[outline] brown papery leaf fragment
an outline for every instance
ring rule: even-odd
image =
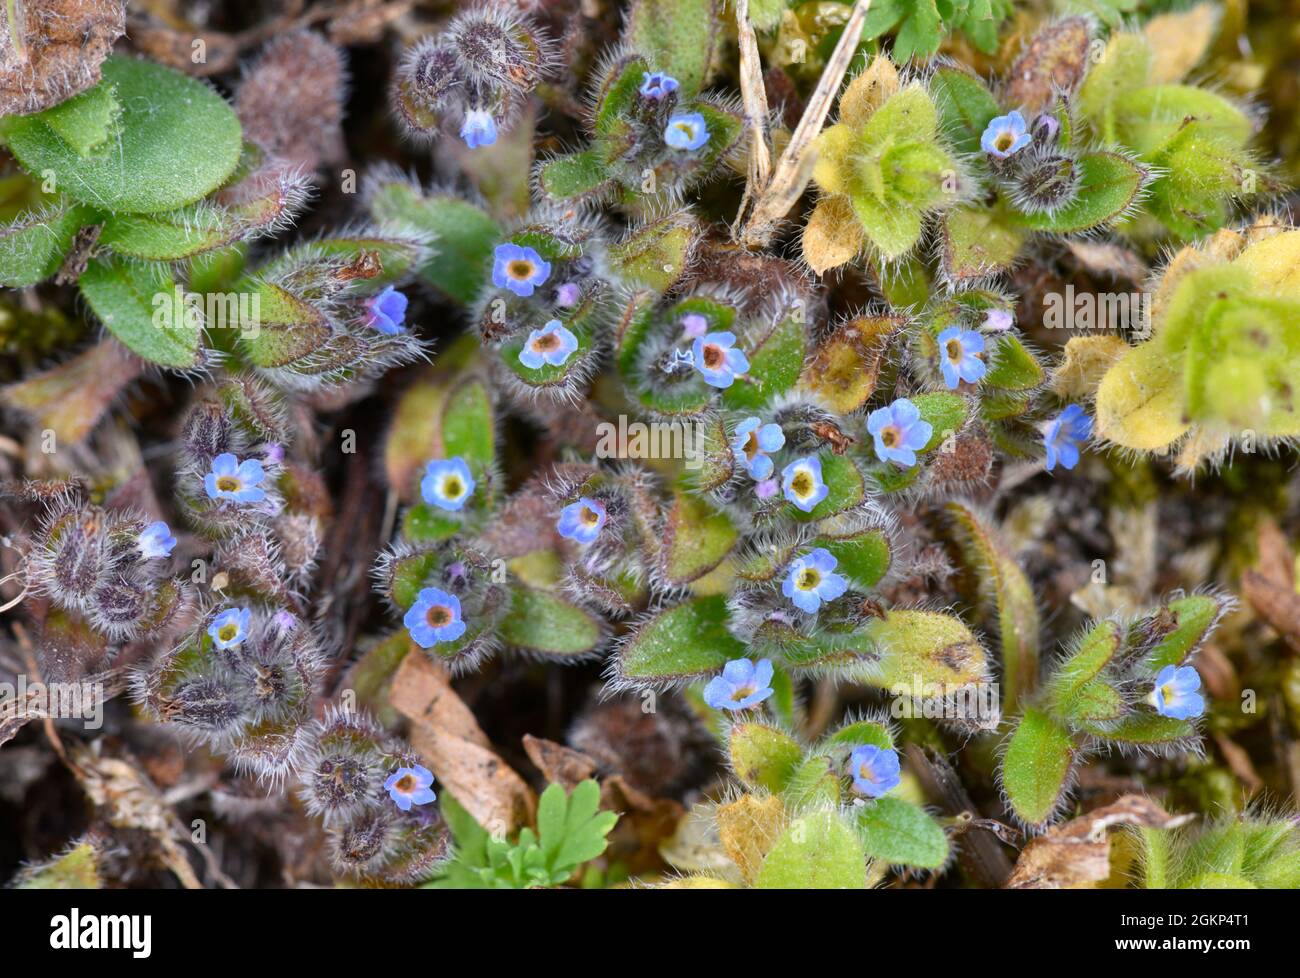
[[[1004,103],[1020,107],[1027,114],[1040,112],[1050,107],[1058,92],[1072,93],[1082,80],[1088,67],[1088,56],[1091,34],[1088,21],[1082,17],[1071,17],[1046,26],[1031,38],[1009,72]]]
[[[1300,647],[1300,595],[1295,588],[1293,559],[1285,537],[1275,523],[1266,520],[1259,526],[1258,537],[1259,558],[1255,567],[1247,570],[1242,574],[1241,585],[1243,595],[1259,617],[1281,634],[1295,647]]]
[[[579,782],[592,777],[598,768],[596,762],[583,753],[553,741],[525,734],[523,741],[525,751],[532,762],[542,773],[548,783],[558,783],[570,792]]]
[[[391,682],[390,703],[411,721],[410,742],[433,772],[439,783],[448,790],[479,824],[493,834],[507,836],[533,821],[537,801],[530,787],[494,751],[469,707],[457,695],[445,670],[420,653],[407,656]]]
[[[33,113],[49,108],[95,85],[101,78],[100,66],[125,28],[125,12],[123,0],[16,0],[0,4],[0,116]]]
[[[1144,826],[1160,828],[1173,828],[1192,820],[1192,815],[1171,815],[1148,797],[1129,794],[1112,803],[1050,829],[1047,833],[1030,841],[1021,853],[1005,888],[1091,888],[1111,875],[1109,830],[1121,826]]]
[[[88,435],[120,392],[144,372],[145,363],[112,339],[106,339],[68,361],[16,384],[0,389],[0,402],[23,412],[32,418],[36,428],[53,430],[59,442],[71,444],[81,441]]]

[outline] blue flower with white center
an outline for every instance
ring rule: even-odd
[[[797,558],[791,563],[790,569],[782,585],[782,592],[801,610],[810,614],[817,612],[823,602],[835,600],[847,592],[848,584],[844,577],[833,572],[837,565],[837,558],[824,548],[818,547],[808,554]]]
[[[425,473],[421,481],[421,493],[424,501],[441,509],[452,511],[460,511],[475,489],[476,483],[465,461],[458,456],[447,460],[432,460],[427,463]]]
[[[823,479],[821,463],[817,456],[808,456],[794,461],[785,466],[782,472],[782,489],[786,499],[803,512],[809,512],[830,493]]]
[[[462,636],[467,628],[461,616],[461,604],[456,596],[437,588],[424,588],[419,593],[415,602],[405,614],[403,622],[413,640],[423,649],[427,649],[440,642],[454,641]]]
[[[1201,681],[1198,672],[1191,666],[1178,667],[1174,665],[1167,665],[1157,674],[1153,688],[1147,700],[1161,716],[1182,720],[1198,717],[1203,713],[1205,705],[1203,697],[1199,692]]]
[[[233,453],[224,453],[217,456],[212,463],[211,471],[205,475],[204,485],[208,498],[232,501],[238,503],[255,503],[266,499],[266,492],[260,486],[266,476],[260,461],[249,459],[242,462]]]
[[[988,367],[979,355],[985,350],[985,340],[979,332],[951,327],[938,334],[937,341],[940,352],[940,366],[946,386],[950,389],[956,389],[962,381],[969,383],[978,383],[985,375]]]
[[[557,319],[552,319],[541,329],[532,329],[518,355],[518,359],[523,365],[536,370],[546,364],[557,366],[564,364],[572,353],[578,348],[577,337]]]
[[[366,302],[368,324],[385,335],[401,334],[409,299],[394,287],[390,286]]]
[[[208,627],[207,633],[213,640],[217,648],[225,649],[241,644],[247,637],[250,625],[251,613],[248,608],[231,608],[219,614]]]
[[[482,109],[471,109],[466,114],[460,132],[460,136],[469,149],[473,149],[493,145],[497,139],[497,128],[494,120],[490,113]]]
[[[707,384],[717,388],[731,387],[736,375],[749,371],[749,362],[745,354],[735,346],[736,338],[732,332],[714,332],[695,339],[692,348],[692,364],[701,374]]]
[[[584,496],[577,501],[564,507],[557,522],[557,530],[562,537],[574,540],[583,545],[590,544],[596,539],[607,520],[607,511],[605,505],[598,500]]]
[[[1092,432],[1092,418],[1088,416],[1080,405],[1072,404],[1046,426],[1043,439],[1046,454],[1045,469],[1052,472],[1058,463],[1068,470],[1074,468],[1080,460],[1080,444],[1089,439]]]
[[[862,745],[852,751],[849,761],[849,772],[853,780],[854,789],[871,798],[881,797],[898,786],[901,780],[900,765],[897,752],[889,748],[883,748],[873,745]]]
[[[774,452],[783,447],[785,440],[781,427],[774,423],[763,424],[760,418],[751,416],[738,425],[730,446],[737,461],[744,465],[749,475],[757,481],[766,480],[772,473],[774,465],[768,453]]]
[[[873,435],[876,455],[883,461],[895,461],[907,468],[916,464],[915,451],[923,447],[930,441],[933,431],[932,424],[921,419],[919,410],[909,399],[899,398],[886,407],[875,410],[868,417],[868,431]]]
[[[703,116],[699,112],[678,114],[671,117],[663,133],[664,143],[675,149],[689,151],[697,150],[708,142],[710,134]]]
[[[981,147],[983,151],[999,159],[1004,159],[1026,147],[1032,140],[1032,136],[1028,133],[1026,121],[1018,110],[1014,110],[1008,114],[992,119],[981,136]]]
[[[551,274],[551,265],[542,258],[535,249],[508,242],[498,245],[494,250],[494,261],[492,280],[495,286],[508,289],[516,295],[523,297],[531,296],[537,287],[545,283]]]
[[[679,84],[677,80],[662,72],[643,72],[643,82],[639,90],[641,96],[658,101],[663,100],[671,93],[678,90]]]
[[[714,709],[737,711],[753,707],[772,695],[774,691],[771,685],[774,670],[770,659],[762,659],[756,664],[746,657],[728,662],[720,675],[709,681],[703,692],[704,701]]]
[[[401,767],[385,780],[384,787],[390,797],[403,812],[409,811],[413,805],[420,806],[436,801],[436,794],[431,788],[434,778],[432,772],[420,765],[412,767]]]
[[[164,521],[157,521],[144,528],[137,538],[137,546],[144,559],[162,558],[170,555],[177,541]]]

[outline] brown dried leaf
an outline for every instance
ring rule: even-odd
[[[0,116],[38,112],[57,104],[95,85],[101,78],[100,66],[125,28],[125,10],[123,0],[18,0],[0,5]]]
[[[525,751],[532,762],[542,773],[548,783],[562,784],[566,791],[571,791],[578,783],[593,776],[597,769],[597,764],[586,755],[556,742],[525,734],[523,741]]]
[[[1032,840],[1022,851],[1011,876],[1005,884],[1007,888],[1092,888],[1094,884],[1107,879],[1111,875],[1109,830],[1115,827],[1129,825],[1172,828],[1192,820],[1192,815],[1171,815],[1148,797],[1129,794],[1110,804],[1050,829],[1047,833]]]
[[[839,120],[856,128],[864,125],[877,108],[898,91],[900,84],[898,72],[890,58],[878,55],[867,69],[853,79],[840,96],[839,105]]]
[[[145,364],[113,339],[107,338],[69,361],[0,390],[0,401],[27,414],[38,429],[52,429],[60,443],[77,443],[87,436],[123,389],[143,373]]]
[[[1021,107],[1027,113],[1038,113],[1049,107],[1058,92],[1072,93],[1082,80],[1088,67],[1088,54],[1091,37],[1089,22],[1084,17],[1071,17],[1049,24],[1032,37],[1009,71],[1005,103]]]
[[[411,721],[410,741],[439,781],[484,828],[494,835],[509,835],[533,820],[537,798],[522,778],[495,753],[471,711],[452,688],[447,673],[423,655],[407,655],[393,680],[389,703]]]
[[[1294,644],[1300,643],[1300,594],[1296,591],[1294,579],[1294,562],[1286,540],[1274,522],[1265,520],[1259,527],[1258,536],[1259,559],[1255,568],[1247,569],[1242,575],[1241,585],[1243,594],[1258,616]]]
[[[865,241],[862,230],[847,198],[841,197],[828,197],[819,201],[809,218],[802,235],[803,254],[810,267],[818,274],[847,263],[861,250]]]

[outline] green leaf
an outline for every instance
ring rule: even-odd
[[[827,889],[842,888],[861,889],[866,887],[866,856],[858,836],[836,811],[809,812],[795,820],[785,829],[767,854],[755,880],[756,887],[762,889]]]
[[[1068,731],[1045,713],[1035,709],[1027,709],[1016,727],[1002,761],[1002,782],[1013,809],[1018,817],[1028,824],[1038,825],[1047,821],[1055,811],[1063,795],[1074,760],[1075,746]]]
[[[865,720],[856,720],[844,724],[823,740],[820,749],[836,746],[841,747],[855,747],[868,745],[888,749],[894,749],[894,741],[887,726],[881,723]]]
[[[599,155],[594,149],[556,157],[544,164],[540,171],[538,181],[541,188],[552,200],[563,201],[587,195],[597,195],[607,188],[614,178]]]
[[[210,86],[155,63],[116,55],[104,61],[102,86],[113,86],[121,109],[112,151],[83,157],[47,124],[44,113],[5,119],[0,133],[28,172],[52,171],[60,191],[89,205],[116,212],[153,212],[173,210],[200,199],[222,185],[235,170],[242,148],[242,130],[233,110]],[[95,138],[93,128],[86,139]]]
[[[1013,213],[1012,220],[1020,226],[1033,230],[1066,234],[1084,231],[1108,224],[1122,216],[1134,202],[1148,178],[1148,171],[1121,154],[1099,152],[1084,154],[1078,161],[1080,184],[1074,200],[1051,213],[1022,214]]]
[[[518,586],[513,589],[511,609],[502,622],[500,636],[507,644],[556,657],[584,655],[595,649],[601,640],[602,633],[599,621],[585,611],[544,590]]]
[[[871,528],[851,536],[839,536],[824,531],[818,541],[837,559],[836,572],[843,575],[860,588],[869,589],[875,586],[887,573],[892,561],[892,550],[888,535],[881,529]]]
[[[942,33],[942,21],[935,0],[911,0],[897,33],[893,49],[893,56],[896,61],[905,62],[915,57],[925,58],[937,52]]]
[[[865,483],[858,467],[849,457],[830,454],[821,456],[823,479],[829,494],[808,513],[790,507],[791,514],[798,522],[810,522],[833,516],[860,504],[866,495]]]
[[[81,842],[62,854],[43,864],[23,870],[13,884],[16,889],[100,889],[102,884],[99,872],[99,852],[91,842]]]
[[[567,799],[562,785],[550,784],[539,799],[538,816],[538,840],[546,866],[550,871],[552,882],[558,883],[569,877],[577,866],[598,856],[606,850],[606,837],[618,820],[618,813],[599,810],[600,788],[596,781],[588,779],[577,784]]]
[[[80,288],[94,312],[116,339],[137,355],[158,365],[180,369],[191,369],[201,364],[202,328],[190,322],[191,317],[176,309],[177,284],[163,266],[137,265],[106,256],[91,261],[79,281]]]
[[[486,385],[478,379],[467,379],[451,390],[442,408],[441,425],[443,457],[450,458],[458,456],[464,458],[473,472],[480,473],[491,468],[495,461],[495,428],[492,404]]]
[[[931,439],[918,451],[918,455],[931,451],[943,444],[950,436],[962,428],[965,423],[969,407],[967,400],[960,395],[943,391],[937,391],[920,394],[910,398],[919,411],[921,419],[930,423],[932,427]]]
[[[938,869],[945,864],[949,856],[949,844],[942,827],[922,809],[899,798],[883,796],[858,809],[857,828],[864,851],[868,857],[880,859],[891,864],[927,869]]]
[[[699,235],[699,228],[686,212],[679,212],[635,229],[622,241],[608,248],[608,257],[618,275],[634,286],[643,286],[662,292],[667,290],[686,270],[688,256]]]
[[[719,670],[729,661],[747,656],[747,647],[726,629],[728,616],[725,595],[711,595],[691,599],[657,614],[638,628],[619,652],[618,668],[621,676],[631,680],[649,680],[672,681],[703,676]]]
[[[722,401],[727,407],[735,409],[756,409],[762,407],[774,397],[790,390],[799,380],[807,353],[805,327],[794,316],[787,316],[778,321],[766,334],[758,335],[752,332],[740,342],[747,351],[750,367],[748,373],[722,392]]]
[[[39,114],[41,121],[78,155],[85,157],[96,151],[103,151],[109,140],[115,136],[121,106],[116,98],[113,84],[100,84]]]
[[[698,93],[706,82],[716,42],[719,23],[719,5],[717,0],[636,0],[629,13],[623,39],[634,50],[647,56],[652,70],[665,72],[675,78],[681,86],[680,96],[683,100]]]
[[[1026,234],[1012,224],[1002,208],[973,205],[963,205],[952,210],[944,217],[941,227],[940,253],[945,275],[954,282],[971,281],[1009,269],[1018,257],[1026,239]]]
[[[875,644],[882,657],[877,670],[865,678],[883,688],[910,691],[917,685],[933,688],[941,694],[950,693],[987,678],[988,663],[986,651],[970,630],[959,618],[945,613],[910,609],[893,609],[880,618],[870,619],[861,629]]]
[[[931,82],[931,89],[938,107],[942,126],[954,148],[959,152],[971,154],[980,152],[981,137],[991,120],[1000,114],[998,103],[983,81],[968,71],[955,67],[941,67],[935,73]]]
[[[177,210],[153,214],[132,214],[110,215],[105,222],[99,241],[121,255],[150,261],[172,261],[191,257],[219,248],[236,240],[240,232],[239,226],[228,212],[215,206],[201,202]]]
[[[1138,624],[1139,628],[1147,627],[1153,631],[1155,640],[1146,654],[1145,661],[1150,670],[1158,671],[1165,666],[1182,664],[1195,651],[1214,628],[1225,608],[1224,600],[1211,594],[1195,594],[1167,602],[1157,614]]]
[[[452,194],[438,193],[423,195],[415,188],[403,182],[392,182],[380,186],[371,197],[371,213],[379,220],[398,224],[405,223],[433,235],[435,254],[418,270],[422,279],[462,304],[471,304],[489,282],[489,269],[493,250],[504,235],[504,229],[484,210]]]
[[[1017,337],[1007,334],[998,341],[988,356],[989,367],[983,382],[986,386],[1015,391],[1029,390],[1042,383],[1045,374],[1043,366],[1029,351]]]
[[[0,285],[9,288],[23,288],[45,280],[59,270],[72,245],[78,230],[95,219],[95,212],[90,208],[61,199],[48,207],[21,215],[14,223],[0,228]]]
[[[739,537],[739,533],[729,516],[695,494],[679,491],[667,520],[663,552],[663,571],[665,582],[673,586],[684,585],[700,578],[718,566],[731,552]]]
[[[1078,692],[1097,678],[1121,648],[1123,638],[1119,625],[1112,620],[1105,620],[1094,625],[1078,644],[1074,651],[1055,669],[1045,685],[1047,701],[1053,710],[1064,709]]]
[[[803,750],[797,741],[783,731],[768,725],[751,721],[734,723],[729,733],[729,754],[732,767],[739,779],[751,788],[765,788],[773,792],[783,791],[803,756]]]
[[[245,277],[239,284],[238,291],[247,295],[257,301],[258,321],[240,332],[239,341],[241,349],[248,362],[254,366],[269,369],[285,367],[302,361],[323,347],[334,334],[327,316],[313,305],[278,284]]]

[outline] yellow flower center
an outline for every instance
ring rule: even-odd
[[[946,346],[947,355],[950,360],[954,362],[960,361],[962,357],[962,347],[959,340],[953,339],[948,342]]]
[[[401,793],[408,794],[414,791],[416,787],[416,778],[411,774],[405,774],[394,784],[394,788]]]
[[[896,426],[891,425],[883,429],[880,436],[882,442],[886,448],[891,448],[896,446],[901,440],[901,434]]]
[[[443,495],[450,499],[456,499],[464,493],[464,484],[459,477],[454,475],[446,477],[443,483]]]
[[[218,635],[222,642],[231,642],[238,634],[238,626],[233,623],[225,623],[218,630]]]
[[[725,353],[720,346],[713,344],[708,344],[703,347],[703,355],[704,365],[709,369],[716,369],[725,362]]]
[[[801,590],[809,591],[815,589],[819,584],[821,579],[820,574],[815,568],[808,567],[802,570],[796,580],[796,586]]]
[[[430,607],[426,614],[426,620],[431,627],[438,628],[443,627],[452,621],[452,613],[448,607],[440,605],[435,605]]]
[[[1015,143],[1015,136],[1008,130],[1003,130],[996,138],[994,144],[999,151],[1006,151]]]
[[[740,702],[756,691],[756,688],[752,683],[738,688],[734,691],[731,698],[733,702]]]
[[[803,498],[811,495],[814,491],[814,480],[810,472],[804,471],[798,471],[791,480],[791,488],[797,496]]]
[[[597,511],[587,506],[583,506],[579,515],[582,522],[588,526],[594,526],[599,523],[600,515]]]
[[[535,351],[544,353],[556,349],[560,344],[560,338],[556,333],[552,332],[541,335],[533,341],[532,346]]]
[[[241,482],[236,476],[219,476],[216,481],[216,485],[218,490],[226,492],[237,492],[241,487]]]
[[[526,280],[531,277],[534,272],[534,266],[532,262],[525,259],[516,259],[509,262],[507,266],[507,272],[514,280]]]
[[[757,437],[757,429],[750,432],[743,447],[743,451],[746,457],[751,460],[755,458],[759,451],[759,445]]]

